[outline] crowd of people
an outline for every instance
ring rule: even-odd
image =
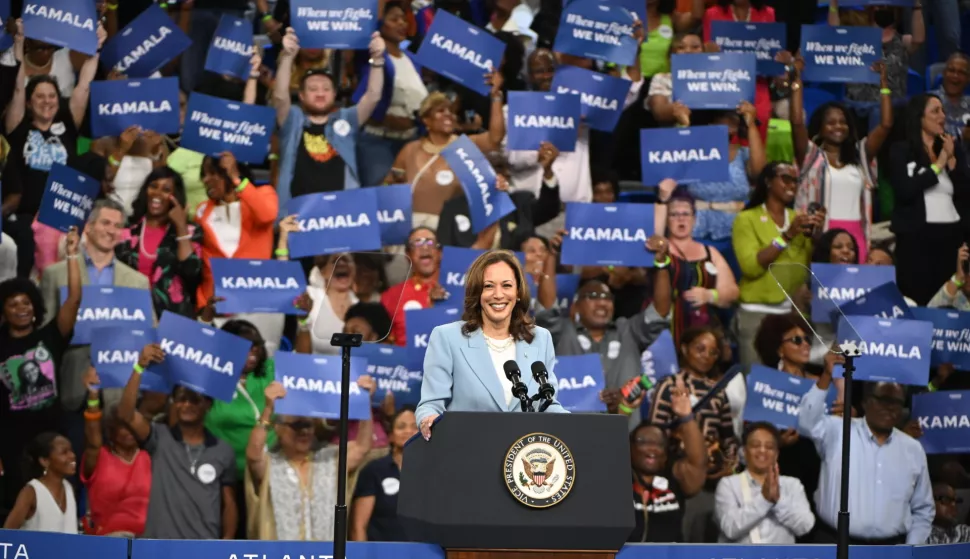
[[[958,495],[970,488],[966,455],[926,455],[909,411],[914,393],[967,388],[966,375],[946,362],[931,370],[927,387],[860,382],[847,402],[831,325],[810,322],[809,264],[895,266],[897,287],[910,305],[970,311],[969,249],[970,197],[970,58],[960,52],[959,0],[915,0],[910,7],[840,8],[837,1],[749,0],[629,0],[647,16],[634,27],[638,58],[627,68],[556,51],[554,41],[564,4],[558,0],[379,0],[379,27],[365,51],[302,48],[290,21],[289,2],[229,0],[188,0],[165,7],[193,44],[155,75],[180,77],[183,122],[189,95],[197,93],[275,109],[277,130],[265,165],[245,165],[231,152],[202,154],[180,147],[180,137],[134,127],[115,137],[91,138],[91,82],[128,79],[90,56],[25,37],[17,1],[6,27],[13,44],[0,58],[2,229],[0,260],[0,512],[4,528],[162,539],[333,540],[338,434],[333,423],[273,412],[286,390],[275,376],[274,353],[337,354],[329,339],[334,332],[360,333],[366,341],[406,346],[406,312],[439,306],[450,296],[440,275],[444,246],[518,252],[534,287],[534,321],[550,331],[557,356],[599,354],[603,367],[602,401],[609,413],[629,415],[633,542],[833,543],[838,520],[842,414],[852,414],[853,457],[849,474],[852,543],[876,545],[970,542],[968,512]],[[113,286],[149,290],[156,317],[175,312],[248,340],[253,346],[232,400],[222,402],[179,385],[170,393],[140,391],[143,370],[166,358],[158,344],[146,344],[124,389],[102,389],[89,347],[71,342],[85,286]],[[301,229],[284,208],[293,197],[394,184],[412,186],[412,230],[404,246],[385,246],[382,253],[328,254],[300,259],[309,289],[294,302],[303,314],[217,314],[212,259],[289,259],[289,237]],[[414,407],[398,405],[389,391],[368,420],[351,422],[348,444],[349,538],[356,541],[408,541],[396,515],[404,443],[419,431]],[[728,111],[691,110],[674,98],[671,55],[718,51],[712,22],[786,23],[788,48],[777,55],[786,72],[758,79],[754,99]],[[580,126],[574,152],[544,142],[532,151],[507,149],[507,98],[513,91],[550,91],[557,70],[571,65],[629,81],[622,118],[612,133]],[[561,265],[566,203],[648,203],[656,226],[644,248],[654,255],[652,268]],[[649,196],[623,193],[620,182],[640,183],[640,129],[723,124],[729,133],[730,180],[720,183],[661,181]],[[848,84],[835,100],[817,104],[798,47],[802,24],[879,27],[884,45],[876,84]],[[489,31],[506,45],[501,66],[483,75],[489,94],[481,95],[413,62],[430,23],[443,10]],[[743,373],[706,399],[732,364],[768,366],[813,384],[798,411],[798,427],[785,430],[742,417],[748,392]],[[465,134],[485,155],[516,210],[478,233],[471,232],[469,201],[441,151]],[[101,181],[101,193],[81,230],[60,231],[36,220],[52,167],[66,164]],[[205,71],[201,64],[222,14],[249,18],[264,45],[254,50],[247,81]],[[623,389],[640,381],[649,346],[669,330],[681,367],[632,405]],[[125,29],[151,2],[99,0],[98,46]],[[573,299],[561,304],[556,277],[579,276]],[[913,72],[934,77],[914,92]],[[363,375],[357,385],[374,394],[376,381]],[[924,61],[929,41],[940,59]]]

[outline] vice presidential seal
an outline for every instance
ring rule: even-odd
[[[557,437],[544,433],[532,433],[516,441],[510,448],[505,457],[503,475],[506,486],[515,499],[527,506],[534,508],[546,508],[556,505],[568,495],[574,485],[575,475],[575,466],[573,456],[567,446]]]

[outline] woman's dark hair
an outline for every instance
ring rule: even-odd
[[[676,0],[659,0],[657,9],[659,14],[665,15],[669,15],[673,14],[676,8]]]
[[[534,320],[528,315],[531,304],[530,292],[525,275],[516,257],[510,250],[491,250],[480,255],[471,265],[466,276],[466,282],[464,304],[462,334],[467,336],[482,327],[482,312],[481,295],[484,289],[484,274],[486,269],[493,264],[505,263],[512,269],[516,280],[517,298],[511,313],[509,332],[515,340],[531,343],[534,338]]]
[[[856,256],[854,264],[858,264],[860,252],[858,244],[854,236],[845,229],[835,228],[827,231],[815,242],[813,252],[811,258],[811,263],[830,263],[831,256],[831,250],[834,240],[838,235],[843,233],[849,236]]]
[[[412,405],[408,404],[403,406],[399,409],[391,416],[388,424],[389,426],[389,434],[393,431],[396,420],[402,415],[407,412],[416,413],[416,408]],[[393,443],[388,440],[388,444],[393,451]]]
[[[148,197],[147,192],[148,186],[156,180],[171,179],[173,183],[173,195],[180,206],[185,207],[187,203],[186,191],[182,177],[179,173],[167,166],[163,166],[155,169],[145,178],[137,196],[131,206],[132,212],[129,218],[129,223],[134,224],[140,221],[147,213]]]
[[[767,366],[771,366],[779,361],[778,351],[783,342],[785,334],[795,328],[800,328],[807,335],[811,335],[811,329],[805,319],[796,313],[788,314],[767,314],[760,324],[753,343],[755,349],[761,363]]]
[[[228,174],[219,164],[219,158],[207,155],[206,154],[200,167],[200,178],[204,177],[206,164],[211,165],[215,170],[227,183],[227,192],[232,189],[232,183]],[[246,179],[252,182],[253,176],[250,168],[247,164],[237,161],[236,164],[241,179]]]
[[[768,163],[764,168],[755,181],[754,187],[748,202],[744,209],[751,209],[759,206],[765,203],[768,197],[768,193],[770,186],[770,182],[778,176],[778,168],[782,166],[794,166],[789,162],[775,160]]]
[[[840,147],[840,160],[846,165],[862,165],[861,157],[858,149],[859,135],[853,113],[843,104],[839,102],[832,101],[823,104],[816,109],[811,116],[808,125],[808,134],[812,141],[819,144],[815,139],[819,134],[829,110],[837,110],[842,112],[847,123],[848,131],[847,135]]]
[[[49,84],[53,86],[59,97],[61,96],[57,79],[53,76],[46,74],[41,75],[37,75],[30,78],[25,88],[25,117],[33,118],[30,109],[30,100],[37,87],[42,84]]]
[[[667,203],[668,205],[673,202],[680,202],[689,204],[691,207],[692,213],[696,213],[695,207],[696,201],[694,197],[690,193],[687,187],[679,184],[672,193]]]
[[[609,183],[613,191],[615,199],[619,200],[620,193],[619,180],[617,173],[611,169],[600,166],[592,168],[591,173],[592,185],[594,186],[601,183]]]
[[[548,251],[550,248],[549,240],[533,231],[525,231],[519,235],[513,233],[514,245],[518,251],[522,252],[522,246],[528,241],[532,239],[539,239]]]
[[[406,14],[407,12],[403,3],[397,0],[389,0],[384,3],[383,12],[381,15],[381,19],[385,18],[388,11],[395,8],[400,10]]]
[[[706,335],[710,335],[714,337],[719,349],[722,347],[724,340],[723,334],[719,328],[708,326],[701,326],[699,327],[693,327],[686,330],[681,334],[679,344],[677,348],[678,356],[680,360],[684,359],[681,348],[689,345],[702,336]],[[718,366],[715,363],[715,368]]]
[[[38,286],[27,278],[12,278],[0,283],[0,308],[4,307],[9,299],[18,295],[24,294],[29,298],[33,307],[35,325],[39,325],[43,324],[46,313],[43,297]],[[4,317],[0,312],[0,323],[4,323]]]
[[[256,368],[252,374],[258,377],[262,377],[266,375],[269,362],[264,340],[260,332],[256,326],[248,321],[240,319],[231,319],[224,324],[221,329],[223,331],[251,341],[257,348],[258,354],[258,362]]]
[[[924,93],[911,97],[905,109],[904,126],[904,134],[909,147],[910,160],[927,167],[931,162],[930,157],[926,152],[922,136],[922,120],[927,106],[932,99],[940,101],[939,97],[930,93]]]
[[[500,69],[503,79],[503,89],[505,92],[525,89],[526,85],[522,78],[526,55],[525,47],[521,39],[512,33],[504,31],[497,31],[493,35],[506,45],[502,64]]]
[[[886,253],[889,257],[893,265],[897,264],[896,263],[895,256],[894,252],[891,247],[891,242],[883,241],[872,243],[868,252],[870,254],[878,250],[879,251]]]
[[[765,0],[749,0],[752,8],[759,10],[765,8]],[[722,8],[726,8],[734,4],[734,0],[717,0],[718,5]]]
[[[742,435],[742,446],[746,446],[747,441],[751,434],[757,431],[762,430],[771,434],[775,441],[777,447],[780,447],[781,442],[780,437],[780,433],[777,427],[768,422],[761,421],[747,424]]]
[[[367,322],[379,339],[384,338],[390,332],[392,324],[392,320],[382,303],[366,302],[358,302],[347,309],[344,318],[344,323],[354,318],[359,318]]]
[[[668,61],[673,54],[673,50],[676,44],[681,42],[688,36],[696,36],[700,38],[703,44],[703,38],[699,31],[693,30],[689,31],[683,31],[675,34],[671,40],[670,45],[667,52]]]
[[[384,259],[383,255],[368,253],[352,253],[357,269],[365,268],[369,270],[373,270],[377,272],[380,285],[378,286],[386,290],[389,286],[389,282],[386,270],[384,264]]]
[[[52,431],[46,431],[39,434],[29,442],[24,450],[23,466],[24,482],[44,476],[45,469],[40,462],[41,459],[49,458],[53,450],[55,440],[62,435]]]

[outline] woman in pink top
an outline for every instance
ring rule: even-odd
[[[760,23],[775,23],[775,13],[773,8],[765,5],[765,0],[718,0],[716,5],[706,9],[703,16],[703,39],[705,43],[713,41],[711,26],[713,21],[726,21]],[[763,140],[767,134],[767,126],[771,116],[771,104],[768,80],[762,77],[757,79],[755,100],[754,104],[759,122],[759,128]],[[704,0],[694,0],[694,9],[695,13],[703,8]]]

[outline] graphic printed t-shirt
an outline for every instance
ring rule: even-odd
[[[293,197],[312,193],[340,191],[344,189],[345,169],[345,163],[340,155],[326,137],[324,124],[310,124],[303,129],[296,159],[293,179],[291,183],[291,193]]]
[[[37,130],[29,118],[24,118],[8,137],[11,148],[11,154],[7,164],[5,182],[18,182],[22,197],[17,214],[36,214],[39,209],[46,184],[48,174],[54,164],[68,165],[76,152],[78,132],[69,109],[63,103],[55,117],[53,123],[47,131]]]
[[[633,484],[635,528],[627,541],[658,543],[682,542],[682,526],[685,498],[682,489],[669,468],[663,476],[654,476],[652,483],[644,485],[637,480]]]

